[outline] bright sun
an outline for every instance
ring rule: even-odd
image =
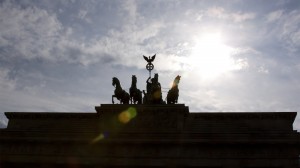
[[[233,48],[226,46],[223,42],[223,41],[222,37],[220,33],[206,33],[206,34],[199,36],[195,41],[195,45],[192,50],[191,57],[190,62],[191,60],[192,69],[196,71],[204,78],[214,78],[218,76],[231,70],[236,68],[234,63],[234,59],[231,56],[232,51],[233,53]]]

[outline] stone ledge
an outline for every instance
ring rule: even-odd
[[[146,105],[128,104],[101,104],[100,106],[96,106],[95,109],[98,112],[96,113],[111,112],[121,112],[129,108],[133,108],[138,112],[150,111],[167,112],[173,112],[178,111],[187,113],[189,112],[189,108],[183,104],[163,105]]]
[[[270,119],[290,120],[293,122],[297,114],[297,112],[199,112],[201,113],[195,112],[189,112],[191,113],[190,116],[194,118],[201,118],[209,120],[215,119],[219,120],[228,119]]]
[[[97,113],[89,112],[85,113],[81,112],[80,113],[68,112],[5,112],[5,116],[9,119],[42,119],[40,118],[62,119],[75,118],[73,119],[82,118],[95,118],[97,115]]]

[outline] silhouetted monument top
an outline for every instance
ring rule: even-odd
[[[178,86],[181,76],[178,75],[174,80],[172,86],[168,92],[166,99],[163,99],[162,94],[162,89],[161,85],[159,81],[159,77],[158,73],[155,73],[153,79],[151,76],[151,72],[154,68],[153,62],[156,57],[156,53],[155,55],[147,57],[143,55],[143,58],[147,61],[146,68],[149,72],[149,77],[146,81],[146,90],[141,91],[141,90],[137,88],[137,77],[134,75],[132,75],[132,82],[131,86],[129,90],[129,93],[121,87],[121,84],[118,78],[114,77],[113,77],[112,81],[112,85],[115,87],[114,94],[113,96],[112,94],[112,104],[114,104],[115,103],[114,98],[117,98],[120,102],[120,104],[157,104],[155,105],[162,104],[174,104],[178,103],[179,91]],[[167,99],[167,102],[163,101]]]

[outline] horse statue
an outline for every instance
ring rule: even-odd
[[[132,83],[130,89],[129,88],[130,98],[131,104],[142,104],[142,92],[136,87],[137,79],[135,75],[132,75]]]
[[[178,86],[181,76],[178,75],[178,76],[174,79],[172,87],[168,92],[167,97],[167,104],[173,104],[177,103],[179,95],[179,91]]]
[[[130,98],[128,93],[124,90],[122,88],[118,79],[119,78],[113,77],[112,80],[112,84],[115,88],[114,93],[114,95],[112,95],[112,102],[114,105],[114,99],[113,99],[114,97],[118,99],[119,101],[120,99],[120,104],[129,104],[129,100]]]

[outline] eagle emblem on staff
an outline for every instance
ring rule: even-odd
[[[154,60],[156,56],[156,53],[155,55],[147,57],[143,55],[144,59],[149,63],[146,65],[146,69],[149,71],[149,75],[151,78],[151,70],[155,69],[154,68],[154,65],[152,63]]]
[[[147,59],[147,57],[143,55],[144,59],[148,62],[148,64],[153,62],[156,56],[156,54],[152,56],[149,56]]]

